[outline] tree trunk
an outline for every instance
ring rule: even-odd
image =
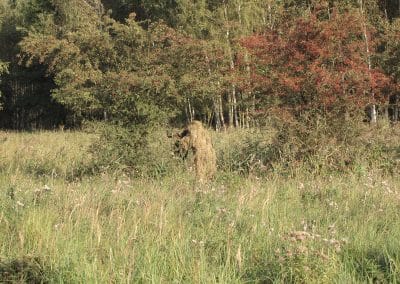
[[[215,126],[216,131],[220,131],[223,123],[223,120],[221,124],[221,117],[223,117],[223,112],[221,115],[222,107],[218,107],[220,102],[217,98],[213,97],[213,110],[214,114]],[[211,79],[212,73],[210,63],[208,55],[206,55],[206,60],[208,64],[208,74],[210,77]],[[219,86],[219,82],[217,82],[218,87]]]
[[[244,116],[245,120],[244,122],[245,124],[245,128],[249,129],[250,127],[250,120],[249,113],[249,109],[247,106],[245,112],[245,118]]]
[[[229,93],[228,98],[228,104],[229,108],[228,117],[228,125],[229,123],[228,127],[232,127],[233,125],[233,108],[232,95],[233,94]]]
[[[187,117],[188,123],[192,122],[194,118],[194,108],[193,110],[190,102],[190,99],[187,99]]]
[[[387,103],[384,107],[384,118],[387,123],[389,120],[389,106]]]
[[[236,87],[234,83],[231,86],[231,91],[229,97],[229,126],[232,127],[232,126],[236,127],[238,126],[237,109],[236,91]],[[228,25],[229,24],[227,24],[226,35],[225,33],[228,52],[228,56],[230,64],[230,67],[231,71],[234,71],[235,67],[233,58],[233,54],[230,41],[230,29]],[[224,12],[225,22],[227,23],[228,21],[228,14],[227,5],[225,1],[224,2]]]
[[[251,113],[254,114],[255,112],[255,95],[253,91],[252,93],[251,86],[251,75],[250,60],[249,56],[246,51],[245,55],[246,71],[248,79],[250,83],[249,86],[250,86],[250,90],[249,90],[247,95],[246,112],[246,125],[248,129],[250,126],[250,119],[251,121],[249,108],[248,104],[250,103],[251,100]]]
[[[221,124],[221,128],[225,130],[226,128],[224,116],[223,109],[222,101],[222,97],[220,94],[218,97],[218,106],[220,110],[219,112]]]
[[[268,18],[269,27],[272,31],[273,28],[273,22],[272,13],[272,9],[270,1],[268,1],[268,16],[269,20]]]
[[[372,81],[372,76],[371,71],[372,67],[371,60],[370,52],[369,41],[367,30],[367,19],[366,19],[363,6],[364,6],[363,0],[359,0],[360,11],[361,15],[362,22],[362,26],[364,34],[365,43],[367,59],[370,81]],[[374,104],[375,96],[373,91],[371,87],[371,96],[372,104],[370,108],[370,122],[374,125],[377,121],[377,116],[376,105]]]
[[[387,1],[385,0],[384,7],[384,13],[386,21],[390,21],[389,20],[387,9]]]
[[[220,112],[220,108],[218,107],[218,103],[216,99],[214,97],[213,101],[214,115],[215,127],[216,131],[220,131],[221,129],[221,121],[220,116],[221,118]]]
[[[399,109],[398,105],[399,99],[397,93],[395,96],[395,101],[393,107],[393,119],[396,123],[399,119]]]
[[[377,121],[377,111],[376,106],[374,103],[372,106],[371,104],[370,111],[370,122],[371,124],[375,124]]]
[[[234,126],[234,127],[238,127],[239,126],[238,119],[238,110],[237,105],[236,90],[236,86],[233,85],[232,88],[233,88],[232,93],[232,100],[233,106],[232,104],[233,110]]]

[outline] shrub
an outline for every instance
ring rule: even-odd
[[[172,142],[167,138],[166,131],[161,127],[151,126],[153,127],[137,126],[129,127],[106,123],[98,123],[89,125],[86,129],[97,134],[98,138],[92,145],[90,151],[95,157],[95,162],[97,171],[101,171],[122,172],[135,175],[157,177],[163,176],[176,170],[179,165],[178,161],[173,157],[172,150]]]
[[[352,170],[362,174],[369,170],[378,170],[393,173],[398,169],[397,159],[399,152],[395,142],[399,135],[396,126],[388,127],[383,124],[375,127],[362,123],[361,115],[357,115],[351,119],[345,119],[341,116],[324,116],[317,113],[308,112],[296,118],[284,119],[275,117],[270,120],[270,127],[252,132],[248,131],[244,137],[239,136],[226,148],[218,148],[219,165],[222,169],[246,174],[265,175],[272,172],[277,172],[284,175],[292,175],[304,170],[317,174],[337,172],[341,173]]]

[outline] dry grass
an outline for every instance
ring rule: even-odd
[[[94,137],[80,132],[57,132],[47,131],[38,133],[0,132],[0,168],[13,173],[24,173],[33,174],[37,176],[44,176],[59,177],[71,179],[81,175],[92,163],[92,156],[87,150]]]
[[[26,160],[42,159],[40,163],[66,170],[82,162],[86,156],[85,147],[91,139],[81,133],[1,133],[9,138],[1,143],[2,163],[0,174],[0,273],[8,273],[7,279],[25,279],[31,277],[52,283],[272,283],[396,283],[400,278],[400,210],[400,181],[398,175],[386,175],[379,172],[360,171],[337,175],[311,176],[305,172],[294,177],[285,178],[278,174],[272,174],[265,178],[244,177],[228,171],[219,171],[214,180],[206,184],[197,184],[188,172],[173,172],[157,179],[135,178],[125,175],[108,173],[68,180],[62,175],[39,175],[26,171]],[[219,134],[218,146],[228,145],[223,134]],[[26,148],[27,140],[32,147]]]

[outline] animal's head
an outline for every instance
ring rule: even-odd
[[[190,131],[186,128],[183,132],[175,134],[174,136],[175,140],[174,147],[174,154],[177,156],[181,157],[182,159],[186,159],[188,155],[189,151],[191,147],[191,142]]]

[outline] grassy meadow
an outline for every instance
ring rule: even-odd
[[[240,171],[240,160],[233,157],[239,152],[233,148],[245,140],[241,137],[261,135],[242,130],[213,134],[219,161],[219,171],[214,180],[206,183],[195,182],[192,171],[171,157],[167,140],[160,136],[153,146],[159,159],[157,170],[150,174],[138,174],[115,170],[91,171],[94,160],[90,146],[96,135],[79,132],[44,132],[26,133],[0,132],[0,282],[11,283],[395,283],[400,282],[400,179],[393,165],[374,169],[373,164],[383,164],[378,159],[356,163],[346,171],[318,172],[297,168],[290,174],[278,168],[263,175],[259,174],[261,167],[256,171]],[[383,128],[374,132],[381,135],[382,148],[395,147],[399,141],[396,130]],[[274,136],[272,129],[266,136]]]

